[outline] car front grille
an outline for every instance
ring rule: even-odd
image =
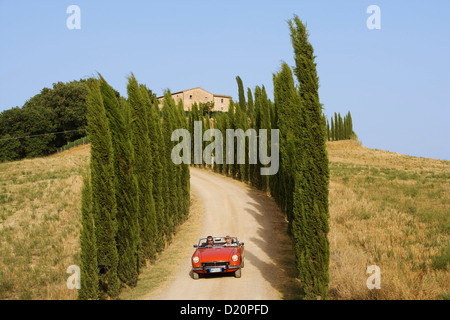
[[[202,266],[203,268],[214,267],[219,267],[217,266],[228,268],[229,266],[229,261],[213,261],[209,262],[202,262]]]

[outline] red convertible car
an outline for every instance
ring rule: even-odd
[[[199,274],[226,273],[234,272],[236,278],[241,278],[241,270],[244,266],[244,243],[239,241],[236,237],[215,237],[209,236],[206,238],[201,238],[196,246],[194,244],[195,251],[191,257],[193,279],[199,279]]]

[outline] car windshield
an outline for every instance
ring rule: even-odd
[[[213,242],[214,242],[213,246],[216,247],[220,247],[225,246],[227,245],[226,238],[224,237],[213,237]],[[208,247],[207,238],[201,238],[198,243],[198,247]],[[238,237],[230,237],[231,239],[230,245],[233,246],[238,246],[239,242],[237,238]]]

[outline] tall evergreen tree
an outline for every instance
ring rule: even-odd
[[[251,89],[249,88],[248,87],[247,93],[247,97],[248,105],[247,109],[249,128],[255,128],[254,117],[254,102]],[[253,179],[253,175],[255,170],[255,164],[250,164],[250,160],[248,163],[247,176],[247,180],[252,183]]]
[[[331,136],[330,140],[333,141],[335,140],[335,127],[333,117],[331,117]]]
[[[155,247],[158,252],[164,249],[165,244],[164,240],[165,228],[165,208],[163,196],[162,181],[163,177],[162,172],[163,174],[160,153],[161,155],[160,147],[161,149],[160,140],[161,139],[160,132],[160,118],[159,114],[154,106],[155,102],[152,102],[152,92],[144,85],[140,85],[141,94],[142,94],[147,111],[147,118],[150,147],[150,151],[152,155],[151,162],[152,192],[155,205],[156,228],[155,229],[156,234],[154,240]]]
[[[97,250],[97,260],[99,265],[104,266],[104,272],[100,274],[99,280],[100,298],[108,298],[102,293],[106,293],[110,298],[117,298],[120,287],[120,282],[117,274],[118,260],[119,259],[116,245],[117,221],[116,222],[117,210],[114,183],[113,151],[109,126],[98,82],[99,81],[93,80],[89,82],[89,92],[87,110],[88,132],[88,136],[91,143],[91,159],[90,163],[92,196],[92,208],[94,219]]]
[[[330,130],[330,125],[328,121],[328,119],[326,120],[327,130],[327,140],[330,141],[330,133],[331,135]]]
[[[78,300],[97,300],[98,298],[99,283],[98,274],[97,251],[96,244],[94,220],[92,209],[92,199],[90,181],[90,177],[88,173],[83,179],[81,211],[82,219],[82,227],[80,231],[81,262],[80,269],[81,273],[80,275],[81,287],[78,293]]]
[[[253,122],[255,131],[258,133],[262,126],[262,113],[263,105],[262,91],[260,86],[256,86],[254,92],[255,99],[254,100],[254,120]],[[258,156],[257,163],[253,167],[253,171],[251,175],[252,177],[251,184],[257,188],[261,190],[262,182],[262,177],[260,174],[261,164]]]
[[[241,129],[245,132],[248,128],[249,124],[248,123],[248,116],[249,112],[247,106],[245,98],[245,93],[243,83],[241,78],[237,75],[236,80],[238,85],[239,99],[239,108],[236,109],[237,113],[236,117],[238,122],[235,129]],[[245,163],[238,166],[238,178],[244,181],[248,181],[249,177],[249,144],[245,142]]]
[[[249,88],[247,88],[247,100],[248,102],[247,113],[250,123],[250,127],[254,128],[253,127],[254,109],[254,103],[251,89]]]
[[[203,150],[205,150],[205,147],[210,144],[211,138],[211,134],[207,134],[206,133],[208,129],[209,130],[211,128],[210,121],[209,113],[206,113],[204,117],[203,126],[203,134],[206,135],[206,141],[203,141]],[[206,158],[204,157],[208,157],[212,159],[212,155],[207,155],[203,154],[203,160]],[[206,162],[204,161],[204,166],[206,166]],[[210,159],[209,161],[211,161]]]
[[[118,231],[116,237],[117,248],[119,257],[118,270],[118,275],[122,283],[132,286],[136,285],[139,271],[138,258],[139,228],[138,221],[137,200],[137,181],[134,175],[133,166],[133,148],[131,144],[131,140],[130,133],[122,113],[120,112],[119,101],[113,88],[99,75],[100,88],[109,124],[111,134],[114,157],[114,172],[115,192],[117,207],[117,219]]]
[[[334,136],[334,140],[339,140],[339,125],[338,116],[336,112],[334,112],[334,129],[335,127]]]
[[[300,86],[299,92],[304,110],[304,123],[305,129],[302,136],[305,151],[302,158],[300,170],[295,173],[295,184],[293,218],[292,224],[296,259],[298,271],[304,290],[305,298],[312,299],[321,298],[325,300],[328,296],[329,272],[329,260],[330,250],[327,236],[329,229],[328,189],[329,179],[328,157],[326,150],[326,128],[322,115],[322,111],[318,91],[319,85],[313,48],[308,39],[309,35],[304,25],[297,15],[289,23],[291,34],[291,39],[294,51],[295,66],[294,71]]]
[[[264,85],[262,86],[261,95],[261,129],[266,129],[267,131],[267,150],[270,154],[270,148],[271,142],[270,135],[271,131],[270,106],[270,102],[267,96],[267,94]],[[269,176],[267,175],[263,175],[265,176],[261,176],[261,190],[266,191],[268,190],[269,186]]]
[[[180,194],[178,194],[177,175],[177,166],[172,162],[171,153],[174,144],[171,140],[171,136],[174,129],[176,129],[177,120],[176,113],[176,107],[175,102],[171,95],[170,90],[165,91],[162,111],[163,117],[163,134],[165,145],[165,159],[167,167],[167,178],[169,189],[169,200],[166,204],[170,217],[174,226],[178,225],[181,221],[182,212],[180,212],[179,201]]]
[[[153,197],[152,172],[152,159],[151,148],[149,136],[147,108],[142,92],[136,79],[132,73],[128,79],[128,83],[127,87],[128,95],[128,99],[131,109],[132,122],[131,120],[132,142],[134,147],[135,169],[135,173],[138,183],[138,218],[140,230],[140,240],[139,255],[141,264],[145,263],[145,259],[154,259],[156,252],[155,242],[157,234],[157,226],[155,210],[155,205]]]
[[[292,71],[286,63],[282,63],[280,72],[274,75],[274,95],[277,112],[277,128],[279,129],[280,141],[280,167],[277,174],[278,188],[273,190],[272,194],[282,210],[286,215],[289,222],[289,231],[292,227],[293,217],[292,215],[293,205],[294,183],[295,171],[299,170],[299,166],[302,158],[303,146],[297,146],[303,135],[303,107],[298,93],[295,87]]]
[[[180,194],[180,202],[181,218],[183,222],[187,217],[189,212],[190,200],[190,179],[189,168],[188,164],[182,163],[178,167],[180,186],[179,190]],[[178,102],[176,111],[177,119],[177,129],[188,129],[188,125],[184,108],[183,101],[180,99]],[[208,125],[207,130],[210,126],[209,117],[209,110],[206,114],[208,121]]]
[[[239,103],[241,111],[247,114],[248,115],[247,107],[246,103],[245,96],[244,88],[242,80],[239,76],[236,76],[236,80],[238,85]]]
[[[156,139],[159,143],[160,157],[162,181],[161,186],[164,205],[164,223],[163,230],[165,238],[165,243],[170,243],[172,239],[172,236],[175,231],[175,227],[172,215],[170,211],[170,207],[171,195],[169,184],[170,176],[169,178],[168,166],[170,165],[166,156],[166,148],[170,146],[166,146],[166,140],[163,134],[163,123],[160,116],[160,109],[157,102],[153,104],[154,114],[158,116],[158,120],[157,135],[160,137]]]
[[[347,115],[348,129],[348,139],[354,138],[353,137],[354,133],[353,128],[352,119],[350,111],[349,110]]]
[[[226,129],[235,129],[236,121],[235,111],[237,107],[237,103],[236,105],[230,98],[230,102],[228,111],[227,116]],[[237,171],[236,156],[236,152],[232,155],[233,159],[233,163],[230,163],[230,160],[228,160],[228,153],[226,156],[227,161],[228,165],[227,166],[228,174],[232,177],[236,177]],[[234,141],[234,150],[236,150],[236,141]],[[226,135],[223,136],[226,137]]]

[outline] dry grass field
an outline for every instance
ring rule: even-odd
[[[450,299],[450,161],[446,161],[413,157],[380,150],[375,150],[362,147],[355,141],[347,141],[328,142],[331,178],[330,187],[330,231],[329,235],[331,252],[330,273],[330,295],[332,299]],[[381,273],[381,289],[367,290],[366,281],[369,276],[366,271],[368,265],[378,265]]]
[[[67,289],[66,281],[69,276],[65,270],[71,265],[79,265],[79,232],[81,224],[80,215],[82,175],[87,168],[89,157],[89,145],[83,145],[53,156],[5,163],[0,164],[0,299],[76,299],[78,293]]]
[[[380,150],[375,150],[362,147],[355,141],[328,142],[331,178],[330,187],[330,231],[329,235],[331,250],[330,279],[330,299],[450,299],[450,161],[445,161],[412,157]],[[67,266],[79,264],[79,248],[80,208],[82,176],[88,166],[89,146],[83,145],[49,157],[0,164],[0,299],[76,299],[77,293],[66,288]],[[370,265],[378,265],[381,271],[381,289],[368,290],[366,286],[366,268]]]

